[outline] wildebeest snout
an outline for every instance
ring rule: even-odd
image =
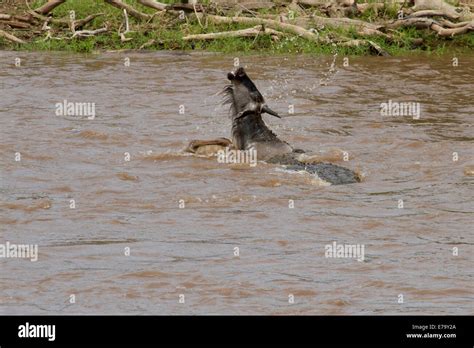
[[[246,73],[244,67],[240,67],[228,73],[227,77],[231,82],[231,88],[227,91],[232,94],[232,104],[235,111],[234,119],[238,119],[251,114],[258,114],[267,113],[276,117],[280,118],[280,116],[266,105],[263,97],[253,82]]]

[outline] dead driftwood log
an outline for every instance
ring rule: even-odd
[[[418,29],[430,29],[436,32],[438,36],[445,37],[450,37],[452,36],[466,33],[470,31],[474,31],[474,20],[469,22],[462,22],[456,24],[446,20],[437,21],[433,19],[427,18],[421,18],[415,17],[413,18],[409,18],[397,20],[393,22],[386,25],[387,28],[392,29],[397,29],[403,27],[414,27]]]
[[[274,30],[280,30],[284,32],[288,32],[302,37],[310,41],[321,43],[330,43],[330,42],[311,31],[299,26],[287,23],[279,22],[275,20],[253,17],[229,17],[213,15],[209,15],[205,17],[215,24],[230,24],[235,23],[246,24],[255,26],[262,25],[273,29]],[[202,18],[203,14],[196,14]]]
[[[379,55],[390,55],[380,47],[380,46],[369,40],[352,40],[340,36],[334,39],[322,36],[299,26],[294,25],[287,23],[279,22],[275,20],[258,18],[242,17],[228,17],[209,15],[205,17],[211,22],[218,24],[228,23],[254,24],[258,25],[247,33],[253,33],[257,27],[268,27],[275,31],[281,30],[281,31],[294,34],[316,43],[331,44],[353,47],[368,46]],[[233,35],[237,36],[244,31],[238,31],[237,35],[235,32],[215,33],[218,36],[208,35],[204,37],[207,39],[215,39],[223,37],[227,35]],[[194,36],[187,36],[185,40],[192,40]],[[202,39],[199,35],[197,39]]]
[[[126,42],[132,40],[132,38],[126,38],[126,36],[124,36],[130,32],[131,32],[129,25],[129,21],[126,9],[123,10],[125,25],[125,31],[121,32],[122,25],[119,29],[118,33],[122,42]]]
[[[50,0],[42,6],[34,10],[34,12],[39,13],[37,14],[45,15],[51,12],[55,8],[60,5],[66,2],[66,0]]]
[[[182,38],[186,41],[195,40],[209,40],[225,38],[234,37],[255,37],[261,34],[273,35],[278,36],[282,36],[286,34],[266,27],[262,25],[259,25],[254,27],[240,30],[213,33],[201,34],[189,35]]]
[[[135,9],[131,6],[119,0],[104,0],[105,2],[106,3],[111,5],[117,8],[122,10],[126,10],[128,14],[140,20],[148,20],[152,17],[150,15],[143,13]]]
[[[23,44],[26,42],[18,38],[12,34],[10,34],[2,30],[0,30],[0,37],[2,37],[8,40],[16,43]]]
[[[168,5],[152,0],[137,0],[137,2],[145,6],[161,11],[166,10]]]
[[[383,49],[371,40],[373,36],[393,41],[397,30],[407,27],[433,31],[438,37],[450,37],[474,31],[474,16],[469,5],[454,6],[443,0],[382,0],[378,2],[362,3],[357,0],[281,0],[277,1],[259,0],[211,0],[205,6],[198,1],[185,4],[176,4],[170,5],[154,0],[135,0],[138,4],[156,10],[154,14],[143,13],[132,4],[123,0],[103,0],[104,3],[120,9],[125,17],[117,31],[122,43],[132,40],[125,35],[133,31],[131,27],[137,23],[143,23],[152,27],[158,20],[170,26],[183,20],[196,20],[204,30],[209,22],[219,25],[236,23],[250,27],[238,30],[222,31],[183,36],[184,41],[201,40],[216,40],[229,37],[257,37],[261,34],[271,35],[273,39],[283,36],[297,36],[317,44],[357,47],[363,45],[368,47],[377,54],[386,55]],[[33,10],[30,8],[23,14],[0,13],[0,37],[19,44],[26,41],[15,31],[25,30],[37,33],[46,32],[46,39],[70,39],[102,34],[109,31],[107,27],[96,29],[82,29],[103,13],[91,14],[82,19],[53,17],[50,12],[67,1],[72,4],[74,0],[50,0]],[[380,18],[372,23],[356,17],[367,10],[384,11],[387,6],[395,6],[399,8],[398,17],[390,20]],[[263,8],[276,9],[272,14],[264,14],[255,11]],[[356,39],[343,36],[343,31],[353,31],[357,34]],[[73,34],[63,37],[53,37],[53,35],[67,30]],[[133,17],[133,21],[129,22],[128,16]]]

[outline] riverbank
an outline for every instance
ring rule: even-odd
[[[182,4],[165,4],[148,0],[127,1],[111,0],[104,1],[84,0],[79,2],[55,0],[51,1],[37,0],[28,5],[24,2],[10,0],[0,6],[0,38],[0,48],[12,50],[54,50],[80,52],[129,49],[138,50],[202,50],[215,52],[238,53],[256,52],[276,54],[301,53],[339,53],[349,55],[397,55],[422,52],[441,54],[471,52],[474,48],[474,22],[470,4],[460,3],[449,4],[440,0],[401,2],[397,0],[364,3],[351,0],[327,2],[311,1],[257,1],[233,5],[224,5],[222,1],[205,1],[198,5]]]

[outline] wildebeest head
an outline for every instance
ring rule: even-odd
[[[227,77],[232,83],[224,88],[225,97],[226,95],[224,102],[230,104],[233,121],[249,115],[259,115],[263,113],[267,113],[276,117],[280,118],[280,116],[266,105],[263,97],[255,85],[246,73],[243,67],[239,67],[234,71],[228,73]]]

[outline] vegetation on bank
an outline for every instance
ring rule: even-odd
[[[32,1],[27,8],[24,1],[5,0],[6,4],[0,5],[0,14],[23,17],[24,21],[12,17],[9,22],[25,23],[24,28],[11,27],[4,21],[0,21],[0,30],[19,39],[22,44],[0,35],[0,48],[18,50],[61,50],[77,52],[91,52],[97,50],[145,49],[152,50],[203,50],[216,52],[235,53],[257,52],[274,54],[283,53],[331,53],[336,52],[346,55],[380,54],[397,55],[423,51],[438,53],[461,53],[474,50],[474,31],[469,30],[459,35],[441,35],[430,27],[419,29],[419,25],[403,25],[395,29],[385,28],[375,29],[378,33],[368,35],[355,25],[339,26],[315,24],[311,22],[311,15],[332,19],[327,13],[322,13],[320,7],[301,6],[295,7],[287,1],[279,1],[277,5],[267,8],[246,9],[238,6],[224,11],[208,0],[199,2],[199,6],[177,5],[166,10],[160,11],[143,5],[134,0],[122,0],[121,2],[150,17],[140,19],[128,14],[129,32],[125,29],[126,21],[123,9],[117,8],[104,1],[98,0],[65,1],[47,14],[31,19],[31,12],[47,2],[43,0]],[[306,36],[280,30],[270,34],[265,32],[267,25],[262,26],[257,35],[228,37],[209,39],[185,39],[185,36],[208,33],[233,32],[253,27],[247,23],[222,23],[206,18],[211,13],[216,16],[262,18],[272,20],[285,17],[288,23],[297,25],[304,23],[301,28],[324,40],[318,41],[312,40],[310,34]],[[341,5],[335,9],[342,9],[343,18],[362,21],[371,25],[378,23],[393,23],[400,19],[400,11],[402,4],[398,1],[386,1],[378,6],[366,8],[363,12],[347,11],[347,6]],[[107,31],[73,37],[74,31],[69,24],[71,11],[74,11],[75,20],[83,19],[93,14],[100,14],[78,30],[93,31],[104,27]],[[161,1],[161,3],[177,3],[172,1]],[[441,18],[450,18],[442,14]],[[30,17],[29,23],[24,17]],[[350,9],[355,8],[353,2]]]

